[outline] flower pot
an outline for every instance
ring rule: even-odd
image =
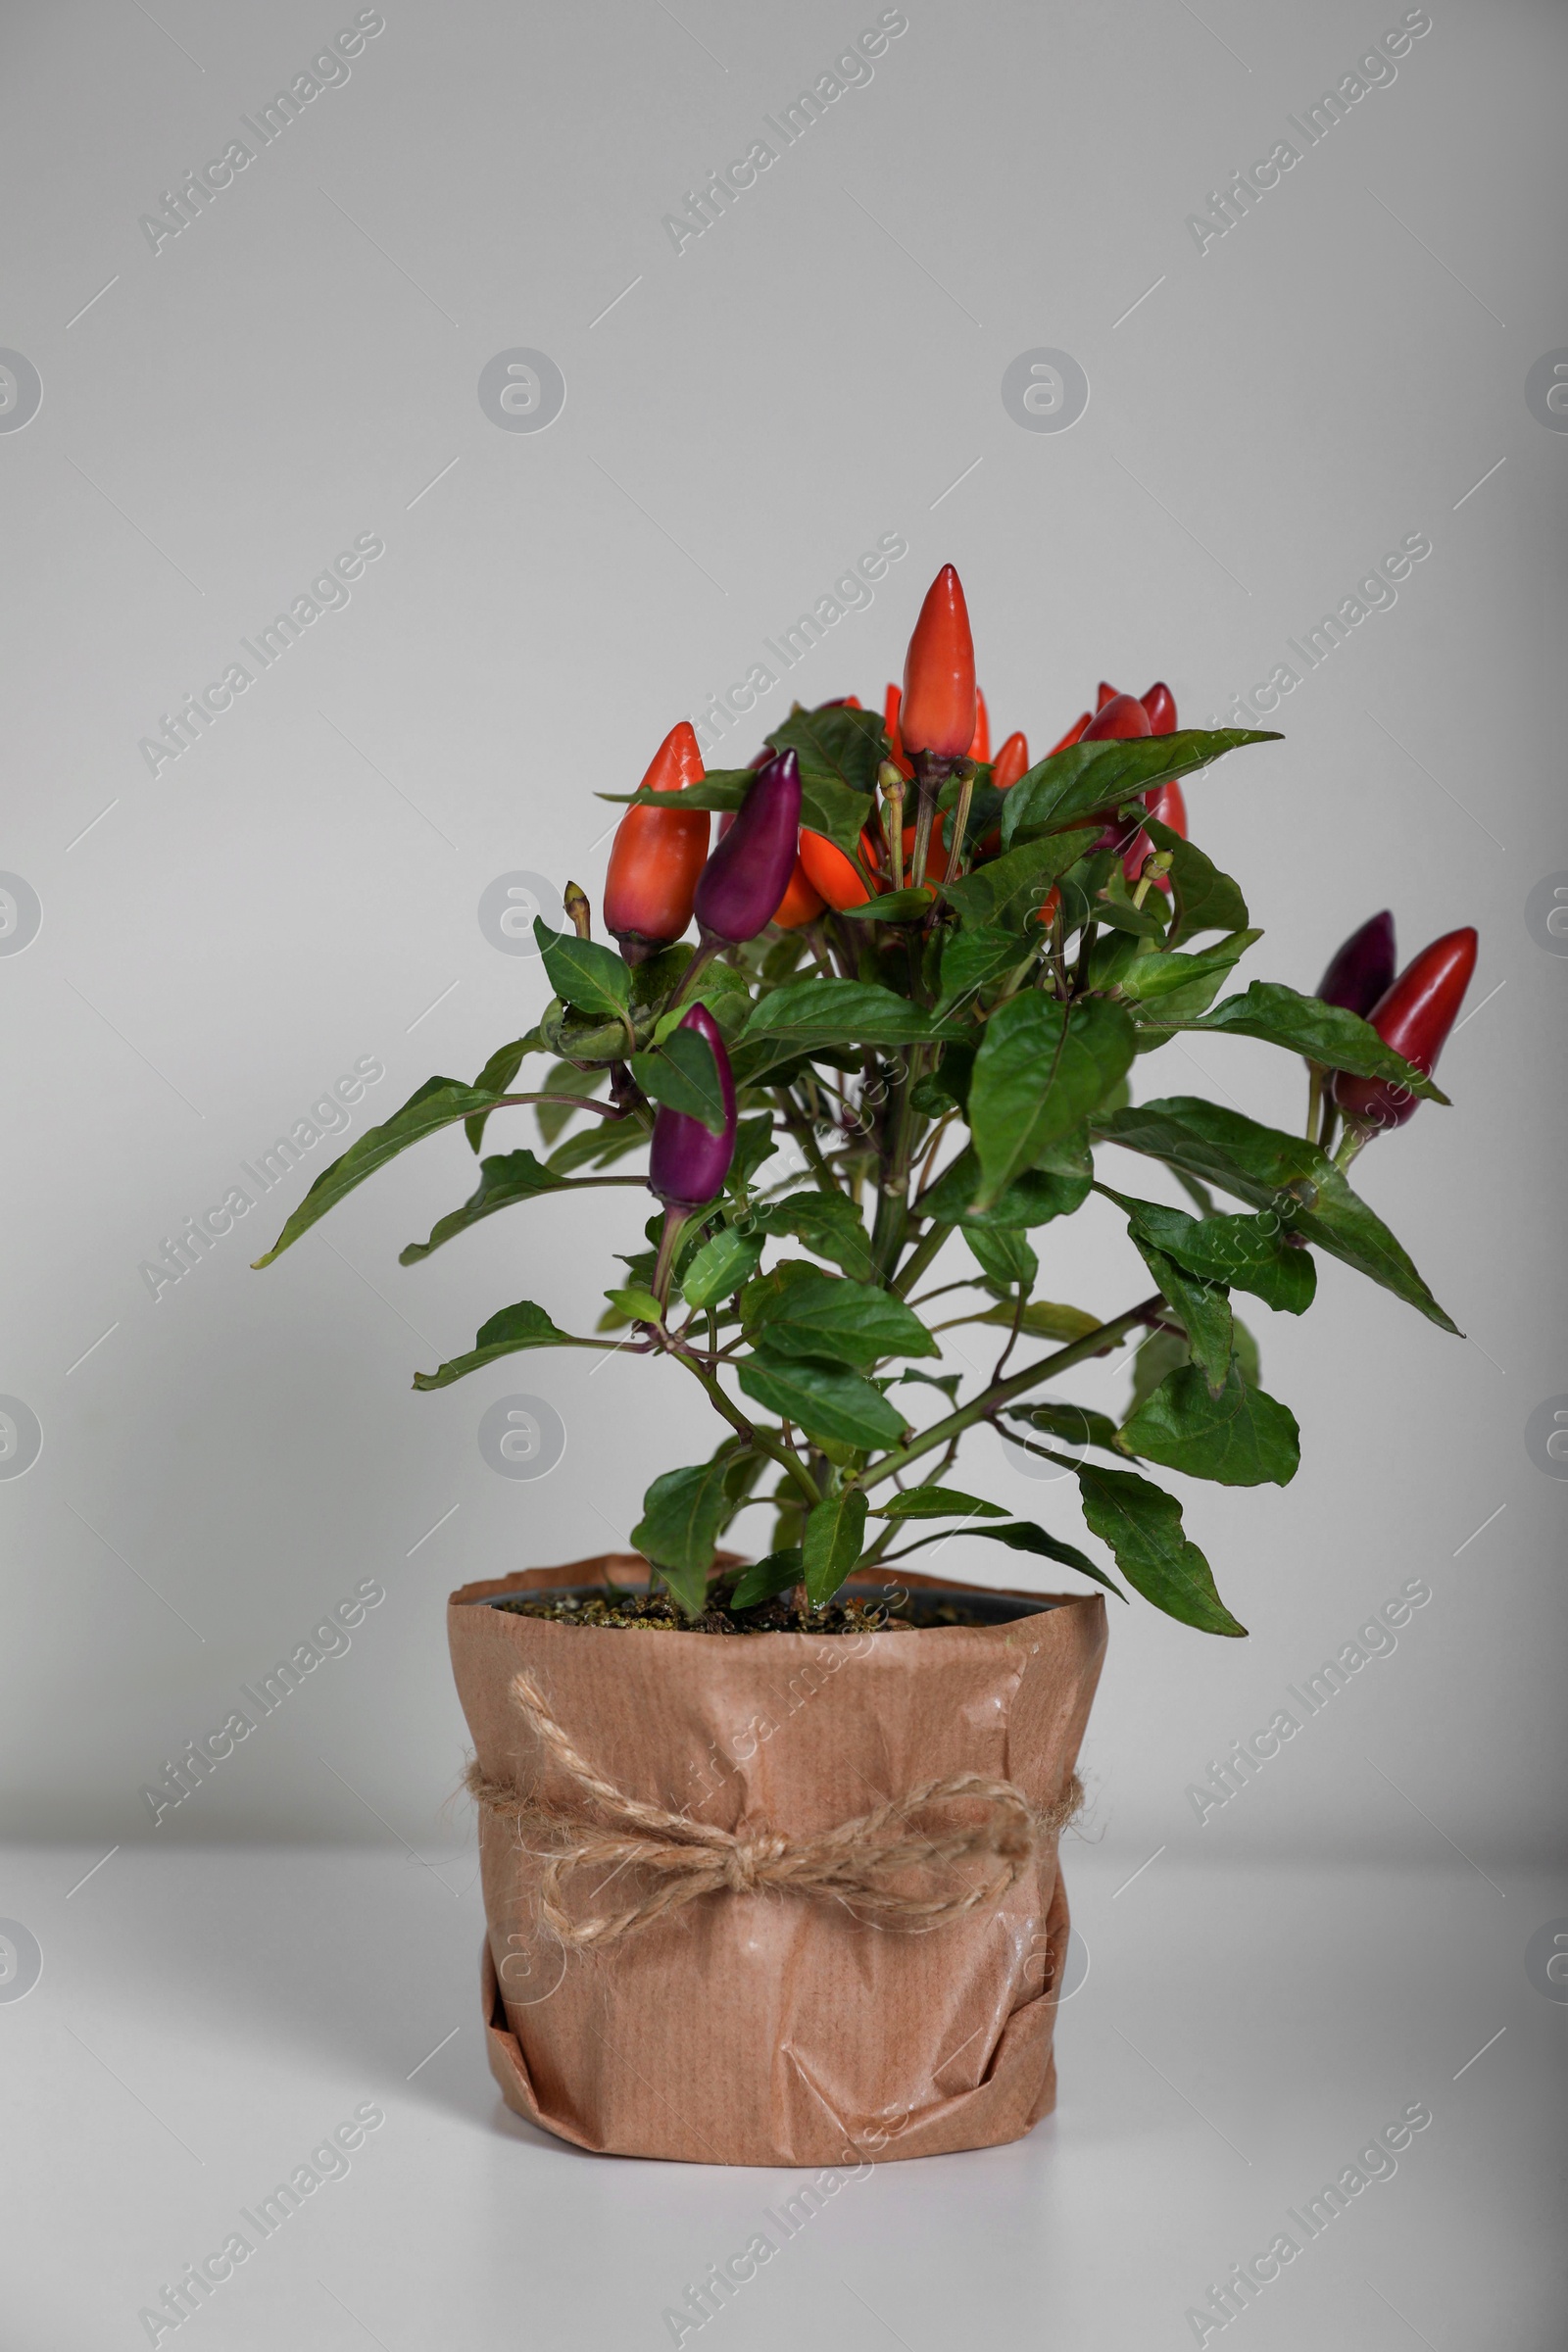
[[[1107,1638],[1102,1597],[964,1592],[990,1622],[852,1635],[778,1633],[742,1637],[600,1628],[520,1616],[487,1603],[548,1589],[647,1583],[637,1555],[611,1555],[462,1588],[448,1606],[453,1668],[476,1752],[486,1934],[482,1991],[491,2068],[510,2107],[559,2136],[595,2151],[710,2163],[809,2167],[950,2152],[1016,2139],[1054,2105],[1054,2020],[1068,1925],[1056,1835],[1075,1798],[1073,1769]],[[682,1823],[743,1834],[745,1855],[733,1839],[687,1854]],[[599,1845],[568,1870],[551,1860],[582,1835]],[[937,1579],[901,1576],[910,1595],[954,1590]],[[645,1863],[655,1847],[698,1876]],[[913,1840],[867,1856],[866,1838]],[[857,1580],[850,1590],[874,1593],[887,1579]],[[950,1775],[961,1786],[920,1797]]]

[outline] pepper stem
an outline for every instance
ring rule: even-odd
[[[1309,1061],[1309,1095],[1305,1128],[1305,1135],[1309,1141],[1318,1142],[1320,1129],[1320,1118],[1323,1091],[1323,1066],[1318,1063]]]
[[[664,1221],[660,1240],[653,1284],[653,1291],[662,1312],[666,1306],[677,1244],[689,1212],[683,1203],[668,1203],[665,1208]]]
[[[586,941],[591,938],[591,907],[586,893],[573,881],[567,880],[563,897],[564,908],[579,940]]]

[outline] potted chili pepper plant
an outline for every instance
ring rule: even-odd
[[[1199,1633],[1242,1634],[1158,1470],[1233,1485],[1287,1484],[1298,1464],[1297,1420],[1265,1388],[1233,1294],[1303,1313],[1323,1250],[1453,1330],[1397,1241],[1347,1180],[1355,1153],[1439,1093],[1431,1074],[1474,968],[1475,932],[1453,932],[1396,977],[1392,917],[1376,915],[1336,955],[1315,996],[1267,979],[1219,995],[1257,939],[1239,886],[1190,840],[1181,783],[1265,733],[1180,728],[1169,688],[1101,696],[1042,760],[1015,731],[991,759],[962,589],[951,564],[933,582],[882,713],[848,699],[788,714],[750,768],[706,772],[689,724],[669,733],[618,824],[595,940],[587,894],[567,886],[567,927],[536,926],[554,998],[535,1029],[493,1053],[471,1085],[436,1076],[318,1178],[263,1265],[401,1151],[459,1124],[481,1154],[492,1118],[531,1106],[546,1145],[481,1155],[477,1189],[401,1257],[417,1262],[493,1214],[562,1191],[646,1185],[655,1204],[594,1333],[568,1332],[532,1297],[505,1306],[415,1387],[438,1391],[524,1350],[622,1346],[663,1383],[696,1382],[718,1419],[708,1459],[657,1469],[625,1553],[500,1575],[452,1595],[450,1645],[475,1752],[487,1918],[483,1993],[492,2066],[512,2106],[584,2147],[704,2161],[825,2165],[991,2144],[1025,2132],[1054,2100],[1053,2024],[1068,1923],[1056,1842],[1080,1796],[1073,1766],[1105,1645],[1105,1594],[1131,1590]],[[1292,1136],[1190,1094],[1130,1098],[1140,1060],[1187,1033],[1263,1039],[1309,1063],[1307,1133]],[[1099,1195],[1126,1224],[1132,1300],[1106,1319],[1040,1295],[1038,1239]],[[988,1427],[1074,1478],[1095,1552],[999,1507],[955,1469],[965,1440]],[[905,1564],[962,1531],[1067,1569],[1091,1590],[974,1592]],[[1133,1397],[1119,1421],[1062,1388],[1074,1365],[1130,1350]],[[1094,1155],[1113,1144],[1166,1171],[1186,1205],[1112,1189]],[[996,1355],[975,1380],[939,1365],[942,1331],[961,1326]],[[767,1544],[721,1548],[738,1520],[770,1511]]]

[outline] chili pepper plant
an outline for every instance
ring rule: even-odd
[[[1376,914],[1334,956],[1316,994],[1233,974],[1260,938],[1239,885],[1190,838],[1182,783],[1272,734],[1183,728],[1164,683],[1135,697],[1110,688],[1032,765],[1022,731],[991,751],[962,589],[950,564],[925,597],[903,676],[879,711],[851,697],[787,716],[749,768],[705,771],[692,727],[674,726],[627,803],[611,854],[597,940],[587,894],[567,886],[564,928],[535,925],[554,999],[535,1027],[494,1052],[470,1085],[437,1075],[318,1177],[263,1266],[400,1152],[459,1124],[476,1155],[502,1113],[531,1108],[541,1144],[482,1155],[476,1188],[399,1261],[416,1264],[491,1216],[565,1191],[650,1192],[655,1208],[642,1233],[628,1200],[624,1251],[596,1333],[569,1333],[531,1297],[507,1305],[415,1388],[438,1391],[524,1350],[621,1345],[662,1380],[695,1382],[720,1425],[708,1459],[659,1469],[631,1537],[686,1624],[708,1631],[821,1622],[845,1580],[965,1531],[1073,1569],[1125,1598],[1116,1578],[1191,1628],[1241,1635],[1159,1470],[1235,1486],[1289,1483],[1298,1464],[1298,1421],[1259,1382],[1256,1348],[1232,1302],[1239,1292],[1294,1315],[1312,1305],[1320,1250],[1352,1267],[1450,1333],[1454,1327],[1391,1231],[1349,1185],[1348,1170],[1370,1140],[1442,1096],[1431,1074],[1475,964],[1473,930],[1439,939],[1396,977],[1392,916]],[[1139,1065],[1187,1034],[1260,1039],[1308,1063],[1306,1133],[1286,1133],[1190,1093],[1152,1094]],[[974,1491],[955,1470],[964,1440],[987,1425],[1074,1477],[1101,1558]],[[1098,1194],[1125,1220],[1131,1301],[1107,1320],[1040,1294],[1041,1251],[1070,1263],[1059,1226]],[[1072,1397],[1073,1367],[1131,1349],[1132,1396],[1119,1420]],[[1096,1166],[1108,1144],[1167,1170],[1186,1206],[1116,1189]],[[765,1503],[773,1512],[770,1549],[745,1567],[717,1549],[735,1520]],[[960,1325],[995,1360],[974,1379],[943,1364],[943,1334]]]

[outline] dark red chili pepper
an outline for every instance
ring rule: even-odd
[[[609,860],[603,909],[607,929],[617,938],[626,960],[636,962],[680,937],[691,920],[696,891],[708,853],[710,825],[708,811],[640,808],[628,809],[617,828]],[[672,795],[704,778],[704,766],[692,724],[683,719],[665,737],[642,780],[642,788]]]
[[[966,755],[975,734],[977,710],[973,643],[963,592],[956,567],[945,564],[927,593],[906,653],[900,716],[903,747],[908,756],[923,752],[937,760],[951,761]]]
[[[796,864],[801,802],[801,783],[797,754],[790,748],[760,768],[730,828],[708,860],[695,891],[695,913],[704,935],[738,945],[753,939],[765,927],[784,895]]]
[[[1141,701],[1129,695],[1114,694],[1102,701],[1097,713],[1084,730],[1080,741],[1119,740],[1145,737],[1152,732],[1149,714]]]
[[[1108,703],[1116,697],[1118,691],[1105,681],[1102,679],[1097,690],[1097,713],[1104,709]]]
[[[1091,724],[1093,714],[1086,710],[1052,748],[1051,757],[1080,741]]]
[[[1395,918],[1387,908],[1374,915],[1347,939],[1330,961],[1316,991],[1319,1000],[1367,1019],[1394,983],[1396,966]]]
[[[1421,952],[1388,989],[1367,1017],[1381,1039],[1426,1075],[1431,1073],[1456,1018],[1475,966],[1479,940],[1475,928],[1464,927],[1439,939]],[[1333,1080],[1334,1098],[1348,1126],[1374,1132],[1403,1124],[1415,1111],[1417,1098],[1398,1085],[1339,1071]]]
[[[651,1146],[648,1178],[649,1189],[668,1205],[694,1209],[714,1199],[723,1186],[734,1153],[737,1120],[733,1078],[721,1035],[706,1005],[695,1004],[686,1012],[679,1027],[698,1031],[710,1047],[717,1069],[724,1123],[720,1133],[712,1134],[700,1120],[661,1104],[656,1115]]]
[[[1159,736],[1175,731],[1177,724],[1177,708],[1169,687],[1162,682],[1155,682],[1141,699],[1150,722],[1150,730],[1152,735]]]

